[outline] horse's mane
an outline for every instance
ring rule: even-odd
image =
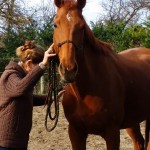
[[[87,35],[85,35],[87,42],[91,44],[92,47],[94,47],[94,50],[98,52],[101,52],[105,54],[108,54],[108,52],[112,52],[113,50],[112,46],[111,45],[107,43],[97,39],[94,35],[93,33],[87,24],[86,22],[85,27],[85,34]]]

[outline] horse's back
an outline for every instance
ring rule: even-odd
[[[142,47],[137,47],[139,48],[134,48],[125,50],[118,53],[118,54],[122,55],[122,56],[132,60],[140,60],[141,62],[141,60],[145,62],[150,64],[150,49]]]

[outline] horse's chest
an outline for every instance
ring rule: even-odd
[[[98,113],[104,113],[102,112],[106,111],[106,107],[102,99],[96,96],[87,96],[83,99],[84,100],[80,102],[77,109],[78,109],[79,112],[81,112],[81,114],[88,114],[90,116],[94,116]]]
[[[85,126],[85,127],[93,129],[94,126],[94,128],[98,127],[99,128],[105,126],[106,122],[107,122],[108,118],[109,111],[107,107],[103,101],[103,100],[98,97],[94,96],[96,97],[87,96],[86,98],[79,102],[77,102],[76,108],[72,114],[72,117],[71,117],[75,124],[77,124],[79,122]]]
[[[74,97],[67,99],[66,97],[64,104],[63,104],[66,117],[69,122],[70,123],[76,126],[84,127],[85,129],[86,130],[91,133],[95,133],[95,128],[99,134],[102,130],[112,123],[120,118],[117,114],[119,114],[118,112],[113,109],[112,105],[110,105],[110,100],[109,102],[106,98],[105,100],[97,96],[93,96],[89,95],[85,97],[81,100],[78,100]],[[117,110],[116,108],[115,110]],[[94,132],[93,130],[94,128]]]

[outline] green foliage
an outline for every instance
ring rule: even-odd
[[[145,43],[146,45],[145,40],[145,38],[148,36],[147,33],[148,30],[144,27],[141,25],[134,25],[136,26],[132,26],[128,28],[124,31],[125,35],[125,40],[129,39],[128,44],[130,49],[130,47],[133,47],[146,46]]]
[[[123,33],[125,26],[125,24],[123,23],[119,24],[115,24],[110,22],[105,23],[105,24],[101,22],[97,22],[96,24],[92,24],[92,28],[93,32],[97,38],[101,40],[106,42],[111,43],[115,50],[124,49],[124,46],[123,46],[121,41],[123,40]]]
[[[5,49],[0,49],[0,55],[1,59],[0,64],[0,71],[1,73],[4,69],[4,68],[9,61],[12,57],[14,58],[15,56],[16,48],[23,44],[25,40],[35,40],[37,44],[38,44],[44,47],[45,49],[50,46],[50,45],[53,41],[53,27],[51,21],[43,26],[44,27],[38,27],[37,23],[38,22],[34,21],[32,23],[27,25],[18,30],[17,31],[12,28],[7,29],[7,31],[4,38],[3,37],[3,42],[5,45]],[[10,58],[9,59],[5,59],[8,58]]]
[[[38,36],[38,40],[37,38],[38,44],[39,42],[41,46],[42,44],[42,46],[47,48],[48,47],[53,43],[53,29],[52,18],[50,21],[43,25],[44,26],[40,28],[39,31]]]
[[[146,22],[144,24],[146,31],[146,36],[144,40],[143,38],[144,44],[145,47],[149,47],[150,49],[150,17],[148,17]]]
[[[0,61],[0,76],[1,74],[4,70],[6,65],[9,63],[10,59],[11,58],[1,58]],[[11,60],[14,60],[12,57]]]
[[[1,56],[6,57],[15,57],[15,51],[17,47],[23,44],[25,40],[35,40],[37,43],[45,48],[49,47],[49,46],[53,41],[53,27],[51,21],[49,21],[51,22],[43,25],[45,26],[41,27],[38,27],[38,23],[36,21],[32,21],[31,23],[26,26],[25,26],[18,30],[16,30],[12,28],[8,28],[4,38],[3,37],[3,42],[5,45],[5,50],[1,51]]]
[[[3,41],[3,42],[5,46],[5,50],[4,50],[2,55],[5,57],[13,57],[11,56],[15,57],[15,51],[17,47],[23,44],[25,40],[32,40],[36,39],[37,33],[36,24],[31,23],[26,26],[22,26],[21,28],[17,30],[12,26],[8,26],[8,28],[6,28],[5,38],[4,36]]]
[[[123,23],[117,24],[108,22],[106,23],[105,24],[101,22],[97,22],[96,24],[92,23],[91,22],[93,32],[97,38],[103,41],[105,41],[109,43],[113,46],[116,51],[117,52],[130,48],[142,46],[146,47],[150,47],[150,22],[148,22],[144,25],[146,26],[140,25],[136,25],[128,26],[126,27],[125,23]]]
[[[16,47],[18,47],[21,43],[20,39],[17,33],[15,32],[11,29],[9,29],[5,36],[3,40],[3,42],[5,45],[5,49],[1,55],[4,57],[10,57],[15,55],[15,51]]]

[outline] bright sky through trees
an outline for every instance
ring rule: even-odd
[[[83,10],[83,13],[84,17],[88,24],[90,24],[90,21],[95,21],[100,17],[100,13],[102,10],[101,6],[100,4],[102,0],[87,0],[86,5]],[[29,0],[27,1],[28,5],[32,6],[36,6],[37,4],[37,7],[40,2],[41,4],[41,1],[35,0]],[[47,3],[47,2],[51,1],[49,0],[43,0],[46,5]],[[53,0],[51,0],[52,1],[53,3]]]
[[[83,10],[83,14],[85,18],[85,19],[89,25],[90,21],[95,21],[99,19],[100,15],[100,14],[102,11],[101,5],[100,4],[102,0],[87,0],[87,2],[85,8]]]

